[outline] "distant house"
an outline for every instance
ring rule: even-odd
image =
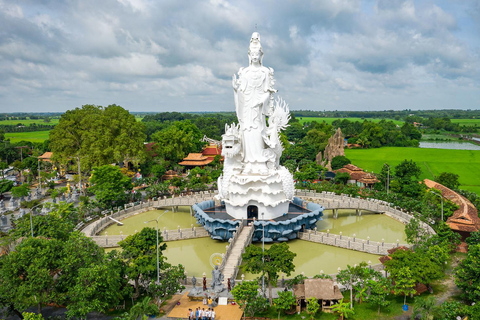
[[[360,168],[352,164],[348,164],[341,168],[335,171],[338,175],[339,172],[347,172],[350,176],[350,180],[347,181],[347,183],[356,184],[360,187],[365,187],[370,188],[376,183],[380,181],[372,174],[364,171]]]

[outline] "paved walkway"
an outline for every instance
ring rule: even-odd
[[[246,246],[250,244],[251,240],[252,230],[253,226],[244,226],[234,243],[230,254],[227,258],[223,271],[224,277],[224,284],[226,285],[229,278],[233,278],[236,274],[236,270],[237,270],[242,259],[242,254],[244,251]]]
[[[207,309],[210,307],[207,305],[203,305],[203,301],[190,301],[187,295],[189,293],[187,292],[180,297],[172,310],[166,316],[159,319],[188,319],[188,310],[190,309],[194,310],[198,307]],[[215,320],[240,320],[243,314],[243,313],[239,306],[235,305],[228,304],[226,305],[219,305],[214,308],[216,315]]]

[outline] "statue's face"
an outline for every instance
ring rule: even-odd
[[[261,59],[261,52],[258,50],[253,50],[255,51],[250,52],[250,58],[251,62],[259,62]]]
[[[254,32],[251,37],[251,42],[259,42],[260,40],[260,34],[258,32]]]

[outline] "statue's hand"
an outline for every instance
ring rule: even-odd
[[[235,91],[238,89],[239,85],[237,78],[238,77],[234,74],[232,78],[232,85]]]

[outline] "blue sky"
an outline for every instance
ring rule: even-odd
[[[341,0],[294,1],[152,0],[68,0],[34,0],[10,1],[0,0],[0,112],[32,112],[63,111],[87,104],[103,105],[118,104],[131,111],[234,111],[231,76],[248,63],[247,51],[250,37],[255,28],[261,35],[265,66],[275,68],[276,88],[292,109],[323,110],[458,109],[480,109],[480,1],[413,1],[391,0],[367,1]]]

